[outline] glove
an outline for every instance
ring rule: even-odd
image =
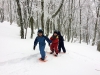
[[[35,50],[35,46],[34,45],[33,50]]]
[[[50,43],[47,44],[50,46]]]
[[[51,44],[52,43],[47,44],[50,46]]]

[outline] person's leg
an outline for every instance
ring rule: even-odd
[[[66,52],[66,50],[64,46],[64,43],[62,43],[62,49],[65,54]]]
[[[54,52],[54,47],[52,43],[50,46],[50,50],[51,50],[50,54],[53,54]]]
[[[44,48],[45,50],[45,44],[44,46],[40,46],[40,51],[41,57],[44,61],[46,55],[45,52]]]
[[[59,44],[58,48],[59,50],[59,54],[61,51],[61,44]]]
[[[57,56],[59,51],[58,48],[58,44],[55,44],[54,49]]]

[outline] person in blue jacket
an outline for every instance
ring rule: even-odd
[[[35,51],[35,48],[38,42],[39,42],[39,48],[41,56],[40,60],[41,58],[41,60],[45,60],[46,54],[44,48],[45,50],[45,44],[46,46],[45,39],[47,41],[50,46],[51,41],[49,39],[49,37],[48,39],[45,35],[44,37],[43,30],[39,29],[41,30],[38,30],[38,35],[35,39],[33,48]]]
[[[60,32],[61,31],[58,31],[59,41],[58,50],[59,48],[59,54],[61,51],[61,47],[62,49],[65,54],[66,52],[66,50],[64,44],[64,39]]]

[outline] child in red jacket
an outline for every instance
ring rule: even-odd
[[[57,31],[54,31],[53,36],[49,39],[52,41],[52,45],[51,43],[50,48],[52,52],[49,53],[52,54],[54,53],[54,50],[56,54],[54,55],[57,56],[59,51],[58,50],[59,39],[57,33]]]

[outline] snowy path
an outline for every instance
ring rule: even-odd
[[[58,57],[55,57],[49,54],[48,52],[50,52],[48,45],[46,47],[47,59],[48,61],[44,63],[39,61],[38,59],[40,56],[38,48],[38,46],[37,46],[35,51],[31,48],[33,48],[33,43],[34,39],[29,39],[29,37],[28,36],[27,40],[21,40],[17,31],[19,31],[19,28],[15,26],[11,26],[3,24],[1,25],[0,23],[0,75],[100,75],[100,52],[96,51],[96,47],[94,45],[94,47],[84,44],[71,43],[65,42],[66,50],[67,48],[67,52],[66,54],[60,53]],[[5,30],[6,27],[6,32]]]

